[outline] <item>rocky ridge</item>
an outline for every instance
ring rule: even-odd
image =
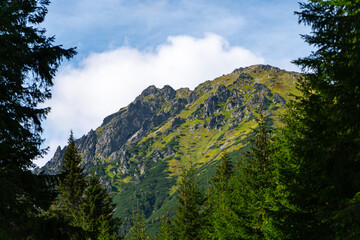
[[[227,112],[232,112],[230,121],[235,122],[240,121],[244,118],[251,119],[253,115],[250,109],[255,107],[265,109],[272,103],[283,107],[285,103],[285,99],[277,92],[273,93],[267,86],[258,82],[258,79],[254,79],[249,73],[273,72],[280,73],[281,69],[267,65],[256,65],[251,67],[235,69],[229,76],[237,76],[234,82],[227,86],[221,84],[214,86],[209,81],[202,84],[192,91],[187,88],[183,88],[175,91],[173,88],[167,85],[160,89],[152,85],[147,88],[130,104],[126,107],[122,108],[117,112],[105,118],[101,126],[78,139],[76,143],[84,160],[84,166],[86,170],[90,170],[94,165],[100,164],[104,161],[108,161],[119,159],[122,166],[123,172],[126,172],[126,163],[129,158],[127,153],[128,145],[137,143],[153,129],[170,120],[172,124],[166,133],[175,130],[182,124],[188,121],[210,118],[209,121],[204,121],[203,127],[210,129],[217,129],[225,124],[224,117],[222,113],[224,106]],[[38,172],[42,171],[47,174],[54,174],[60,171],[61,159],[65,149],[58,147],[53,157],[43,168],[35,170]],[[178,114],[188,105],[192,105],[203,93],[209,93],[208,97],[202,103],[198,104],[195,110],[187,120],[179,117],[173,118]],[[166,156],[172,151],[165,151]],[[253,86],[250,88],[244,88],[244,86]],[[200,126],[197,125],[192,128],[196,129]]]
[[[187,88],[176,91],[166,84],[161,90],[152,85],[147,88],[129,105],[121,109],[117,112],[105,118],[102,124],[96,131],[92,130],[86,135],[76,141],[79,151],[84,160],[84,166],[86,171],[91,169],[95,165],[109,158],[114,159],[119,158],[122,164],[126,162],[127,158],[125,142],[133,143],[137,142],[148,133],[152,129],[160,125],[183,110],[186,105],[194,101],[198,96]],[[61,161],[65,148],[58,147],[52,159],[42,168],[38,172],[42,171],[46,174],[56,174],[60,169]]]

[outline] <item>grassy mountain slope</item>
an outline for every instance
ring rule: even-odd
[[[236,162],[237,154],[246,144],[246,137],[252,127],[256,126],[254,118],[260,109],[272,117],[274,125],[282,124],[278,121],[280,114],[284,112],[284,107],[289,95],[295,92],[295,83],[300,74],[294,72],[290,72],[266,65],[255,65],[250,67],[236,69],[231,73],[203,83],[194,90],[184,89],[174,90],[166,85],[162,90],[150,85],[133,103],[106,118],[100,127],[84,136],[77,141],[81,153],[84,158],[84,165],[88,171],[93,170],[100,177],[103,184],[107,186],[117,204],[117,209],[115,215],[121,217],[124,223],[123,229],[127,229],[129,224],[129,218],[134,207],[138,206],[144,213],[149,225],[149,232],[154,234],[161,218],[168,209],[171,214],[175,201],[174,194],[177,188],[176,184],[182,168],[191,161],[196,164],[200,180],[204,182],[212,176],[216,165],[220,158],[222,152],[227,151]],[[42,170],[49,173],[58,171],[64,149],[59,149],[54,157]]]

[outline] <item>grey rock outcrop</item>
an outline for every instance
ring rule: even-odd
[[[233,86],[250,85],[253,83],[253,77],[247,73],[241,73],[235,81],[234,80]]]
[[[226,103],[228,99],[232,96],[232,92],[226,87],[223,85],[219,85],[215,92],[210,94],[208,98],[203,103],[198,106],[191,119],[202,118],[206,118],[211,116],[215,113],[218,112],[216,111],[222,107],[219,105]]]
[[[280,69],[276,67],[274,67],[270,65],[253,65],[255,66],[251,66],[253,67],[253,71],[251,72],[255,73],[259,73],[264,71],[268,72],[269,71],[274,71],[275,73],[280,72]]]
[[[266,86],[262,84],[258,83],[255,83],[253,87],[254,87],[255,91],[255,93],[260,92],[266,96],[266,97],[271,98],[272,96],[271,90]]]
[[[284,106],[286,102],[284,98],[279,95],[278,93],[274,93],[273,98],[273,103],[275,104],[279,104],[283,106]]]
[[[172,123],[170,129],[174,131],[175,130],[182,124],[186,121],[185,120],[179,117],[175,118],[172,120]]]
[[[215,116],[211,118],[207,126],[208,129],[214,129],[212,128],[218,129],[223,125],[226,123],[222,120],[224,120],[224,116],[220,114],[220,115]]]
[[[239,121],[240,121],[244,118],[245,114],[244,115],[244,110],[243,108],[239,108],[234,111],[233,112],[231,116],[233,118],[238,120]]]

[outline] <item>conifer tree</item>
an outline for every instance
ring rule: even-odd
[[[169,216],[169,212],[167,211],[165,216],[166,217],[162,219],[160,227],[160,230],[156,238],[158,240],[174,240],[174,227],[171,221]]]
[[[63,58],[71,58],[75,53],[74,49],[64,49],[60,46],[53,45],[55,37],[47,37],[44,29],[39,27],[46,15],[49,1],[29,0],[16,1],[0,0],[0,142],[0,238],[24,239],[33,234],[42,226],[39,213],[47,209],[53,199],[54,194],[45,177],[32,175],[30,168],[34,166],[32,161],[46,152],[40,148],[42,140],[40,135],[42,131],[41,122],[49,111],[49,108],[42,108],[38,105],[51,97],[50,89],[57,69]]]
[[[175,235],[177,239],[191,240],[201,239],[201,235],[203,228],[205,225],[205,219],[202,210],[205,198],[199,189],[199,182],[195,178],[195,167],[191,164],[188,170],[184,168],[181,177],[182,177],[179,188],[177,197],[178,203],[176,216],[174,220],[175,231]]]
[[[88,185],[85,191],[81,206],[82,225],[83,229],[87,232],[90,239],[117,239],[118,226],[121,224],[119,219],[113,217],[113,212],[115,207],[109,194],[101,185],[98,178],[92,174],[88,180]]]
[[[143,213],[140,213],[140,210],[138,206],[137,207],[135,211],[135,209],[133,210],[132,219],[132,226],[128,234],[127,235],[129,240],[142,240],[149,239],[149,236],[146,231],[146,225],[145,218]]]
[[[212,179],[212,186],[220,191],[225,191],[230,180],[233,175],[234,172],[233,165],[227,153],[224,153],[221,158],[220,165],[216,168],[216,172],[214,177]]]
[[[300,4],[301,12],[297,12],[300,22],[311,26],[312,34],[303,36],[306,42],[318,49],[309,56],[294,61],[308,73],[299,81],[299,89],[302,95],[297,97],[291,106],[285,119],[286,125],[278,139],[277,144],[282,147],[277,156],[279,164],[279,179],[286,196],[284,200],[288,202],[288,210],[284,216],[283,227],[287,233],[289,239],[357,239],[360,235],[360,206],[360,104],[360,13],[360,1],[330,0],[314,0]]]
[[[84,171],[81,165],[81,158],[77,150],[73,136],[72,131],[68,141],[68,145],[65,150],[63,157],[63,164],[61,168],[61,172],[62,178],[60,179],[59,188],[58,186],[59,196],[56,202],[56,211],[66,218],[68,218],[73,226],[82,226],[81,213],[80,208],[83,202],[83,197],[84,191],[86,187],[86,183]]]
[[[258,126],[253,131],[254,137],[250,139],[250,149],[244,155],[240,163],[238,179],[237,178],[238,189],[241,189],[239,193],[241,197],[240,198],[246,205],[246,212],[247,222],[245,225],[250,226],[251,231],[249,232],[253,239],[264,239],[266,238],[275,239],[276,234],[272,226],[269,214],[269,210],[274,200],[273,195],[277,186],[275,182],[275,166],[272,158],[273,148],[271,141],[271,130],[269,124],[269,118],[261,111],[258,118],[256,119]]]
[[[112,228],[109,224],[109,221],[103,216],[99,217],[102,219],[104,219],[104,221],[100,220],[100,225],[98,229],[99,229],[97,236],[96,237],[92,239],[103,240],[111,240],[122,239],[118,237],[117,234],[112,233]]]
[[[257,120],[258,126],[251,133],[249,145],[249,150],[245,152],[240,160],[238,169],[231,181],[229,185],[228,195],[230,200],[226,207],[227,216],[226,221],[223,221],[223,225],[220,225],[215,228],[223,232],[217,236],[220,239],[280,239],[277,234],[272,225],[272,221],[269,213],[272,208],[273,196],[276,186],[274,179],[275,174],[274,169],[274,164],[272,160],[272,148],[270,140],[271,131],[268,125],[268,120],[261,111]],[[220,217],[213,222],[218,225]]]
[[[236,233],[235,235],[236,227],[234,223],[233,225],[235,219],[231,211],[231,206],[233,203],[233,190],[231,182],[234,175],[235,174],[234,167],[231,162],[229,157],[225,152],[222,156],[221,161],[219,165],[216,170],[215,176],[210,181],[211,186],[210,187],[208,200],[209,204],[209,210],[208,220],[210,224],[209,228],[208,238],[215,239],[232,239],[236,238]]]

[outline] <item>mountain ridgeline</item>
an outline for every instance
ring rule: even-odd
[[[222,153],[227,152],[235,161],[239,152],[247,143],[246,138],[252,128],[256,126],[255,119],[260,110],[271,117],[273,126],[281,124],[278,115],[284,112],[286,102],[290,94],[295,92],[296,79],[300,77],[299,73],[286,71],[267,65],[256,65],[248,67],[236,69],[231,73],[201,84],[192,91],[187,88],[175,90],[169,86],[165,86],[161,89],[151,86],[146,89],[130,104],[104,119],[101,126],[76,140],[76,144],[83,159],[83,165],[87,172],[94,171],[112,195],[117,207],[115,215],[123,218],[124,230],[129,226],[129,217],[137,204],[144,214],[152,233],[166,210],[171,210],[175,203],[173,196],[177,188],[177,181],[183,167],[188,165],[190,161],[196,165],[199,179],[204,182],[211,177]],[[49,174],[55,174],[59,172],[65,148],[58,147],[54,156],[45,166],[35,171]]]

